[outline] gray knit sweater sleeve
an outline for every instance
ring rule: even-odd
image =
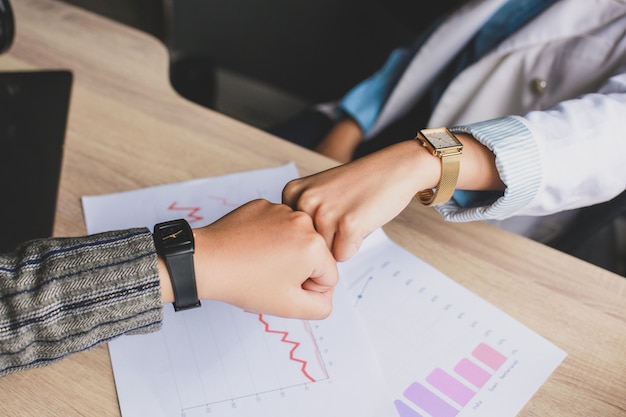
[[[56,238],[36,240],[22,244],[14,253],[0,254],[0,376],[20,370],[49,364],[75,352],[86,350],[123,334],[149,332],[161,327],[162,307],[155,249],[150,231],[144,228],[110,232],[77,238]]]

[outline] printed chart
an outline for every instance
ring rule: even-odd
[[[359,253],[348,262],[340,265],[341,276],[346,280],[353,305],[363,320],[393,393],[396,415],[400,417],[446,417],[498,415],[516,415],[539,387],[565,357],[565,353],[540,336],[459,285],[448,277],[389,240],[380,229],[367,238]]]
[[[453,368],[454,374],[440,368],[436,368],[424,378],[428,385],[415,381],[403,392],[404,398],[424,410],[433,417],[454,417],[460,412],[455,406],[447,402],[443,398],[447,397],[455,403],[463,407],[467,405],[479,389],[483,387],[497,370],[503,365],[507,358],[488,345],[481,342],[472,352],[472,357],[476,362],[468,358],[462,358]],[[394,403],[400,417],[416,417],[421,415],[406,404],[403,400],[397,399]],[[436,392],[432,390],[428,386],[444,395],[439,397]]]
[[[348,407],[344,412],[356,409],[369,412],[370,406],[386,414],[388,405],[379,394],[386,391],[384,385],[354,382],[352,371],[361,365],[366,379],[383,380],[382,374],[367,370],[375,361],[359,343],[367,343],[366,339],[360,339],[355,331],[355,343],[342,340],[345,333],[336,329],[358,326],[358,322],[344,319],[352,317],[350,311],[336,322],[292,320],[251,313],[220,302],[204,302],[202,308],[176,313],[170,308],[166,309],[163,331],[144,335],[123,337],[110,343],[109,348],[114,368],[117,392],[124,416],[248,416],[269,410],[274,416],[290,416],[290,411],[302,404],[309,404],[303,416],[323,415]],[[373,400],[367,401],[357,398],[363,393],[367,393]],[[347,399],[360,402],[356,406],[341,402]],[[350,394],[349,387],[359,388],[359,393]]]
[[[172,308],[165,308],[163,329],[155,333],[122,337],[108,343],[123,417],[267,417],[361,416],[366,417],[514,417],[566,356],[565,352],[388,239],[381,228],[367,237],[357,255],[339,265],[340,282],[335,291],[333,312],[328,319],[317,321],[290,320],[252,313],[218,302],[204,301],[201,308],[174,313]],[[125,193],[82,198],[89,233],[125,227],[150,226],[163,220],[184,217],[196,228],[210,223],[243,203],[258,197],[278,202],[284,184],[298,175],[294,165],[143,189]]]
[[[321,321],[292,320],[249,312],[227,304],[204,300],[201,308],[175,313],[171,306],[165,308],[162,330],[155,333],[122,337],[108,343],[121,410],[124,417],[230,417],[253,416],[292,417],[295,409],[300,417],[352,415],[390,415],[393,411],[383,376],[355,310],[345,302],[337,305],[331,318]],[[127,227],[147,226],[169,219],[186,218],[193,227],[202,227],[251,199],[262,198],[279,203],[283,184],[297,176],[295,165],[289,164],[277,168],[144,189],[125,193],[82,198],[89,233]],[[346,290],[340,286],[335,295],[340,299],[347,299]]]
[[[194,229],[211,223],[243,204],[254,199],[261,198],[277,203],[281,201],[282,187],[266,185],[285,182],[297,177],[297,170],[292,163],[279,168],[260,170],[254,174],[254,178],[233,174],[210,178],[193,180],[176,184],[168,184],[102,196],[83,196],[82,201],[87,230],[92,233],[120,228],[141,227],[152,228],[155,223],[180,218],[185,218]]]

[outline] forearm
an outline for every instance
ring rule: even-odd
[[[363,239],[374,230],[392,219],[405,208],[419,191],[436,187],[441,177],[441,160],[433,155],[416,139],[410,139],[387,147],[346,164],[306,177],[291,181],[283,191],[283,201],[294,209],[306,212],[311,216],[317,231],[323,236],[336,259],[340,261],[348,260],[358,249]],[[461,158],[459,186],[474,190],[501,190],[504,186],[499,178],[494,156],[489,149],[479,143],[469,135],[459,135],[466,149]]]
[[[88,349],[126,333],[146,332],[158,329],[163,317],[155,250],[148,229],[132,229],[78,238],[48,239],[31,242],[12,254],[0,255],[0,375],[27,368],[46,365],[73,353]]]
[[[362,140],[363,136],[362,130],[359,126],[353,119],[348,117],[336,123],[335,125],[316,147],[315,150],[320,153],[343,163],[348,162],[352,159],[355,151]]]
[[[414,187],[410,189],[413,194],[423,189],[436,187],[441,177],[441,163],[438,157],[433,155],[416,139],[411,139],[388,147],[369,156],[362,157],[363,161],[356,161],[352,163],[351,170],[355,173],[353,181],[358,181],[358,176],[376,172],[388,177],[387,181],[392,180],[396,182],[412,182]],[[479,191],[496,190],[502,190],[506,187],[499,175],[494,154],[490,149],[475,139],[472,135],[465,133],[457,133],[456,137],[463,145],[458,179],[456,189]],[[395,174],[395,178],[390,177]]]
[[[466,133],[457,133],[457,138],[463,143],[464,147],[457,188],[468,190],[500,190],[505,187],[495,166],[495,156],[491,150]],[[318,146],[316,150],[321,153],[344,163],[350,161],[355,150],[363,138],[363,134],[358,124],[350,117],[338,122],[335,126]],[[440,169],[430,164],[425,164],[422,158],[414,162],[423,168],[416,175],[424,175],[425,170]]]

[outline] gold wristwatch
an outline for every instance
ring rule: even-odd
[[[441,128],[423,129],[418,132],[416,139],[422,142],[422,145],[430,151],[433,155],[437,156],[441,159],[442,167],[442,171],[441,178],[438,185],[432,189],[426,189],[418,192],[416,196],[421,203],[427,206],[431,206],[443,203],[447,201],[451,198],[457,183],[463,146],[457,138],[446,127]]]

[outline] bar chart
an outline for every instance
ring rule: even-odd
[[[485,343],[481,343],[472,351],[471,358],[462,358],[453,368],[454,374],[440,368],[436,368],[426,377],[424,382],[415,381],[403,392],[404,398],[395,400],[394,404],[400,417],[421,417],[422,415],[404,401],[407,400],[433,417],[456,417],[460,411],[457,406],[465,407],[474,396],[478,389],[482,388],[491,377],[493,372],[498,370],[506,361],[506,357]]]
[[[161,332],[117,338],[108,344],[122,416],[127,417],[250,417],[337,416],[458,417],[514,417],[566,356],[564,351],[394,243],[379,229],[366,238],[359,252],[348,261],[339,263],[340,282],[335,289],[332,314],[326,320],[312,321],[279,318],[248,311],[216,301],[204,300],[201,308],[176,313],[170,308],[165,310]],[[82,199],[89,233],[125,227],[148,226],[159,221],[183,217],[199,228],[246,201],[260,197],[278,201],[283,184],[297,175],[293,163],[282,167]]]
[[[368,237],[360,251],[350,262],[340,265],[340,272],[346,281],[352,304],[362,317],[385,373],[394,398],[392,401],[398,417],[476,417],[488,415],[504,415],[506,410],[515,415],[554,368],[554,362],[558,363],[565,356],[564,352],[551,348],[550,343],[517,321],[498,310],[431,266],[391,242],[381,230]],[[551,350],[552,357],[542,355],[542,349]]]

